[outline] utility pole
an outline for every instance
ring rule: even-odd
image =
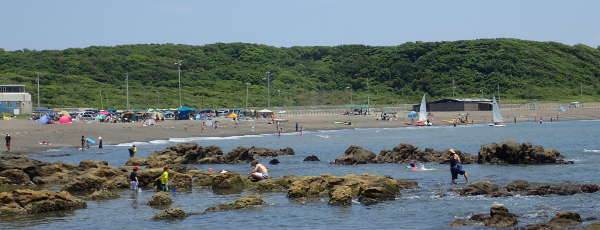
[[[481,91],[481,97],[483,100],[484,96],[484,90],[482,87],[480,91]]]
[[[367,96],[368,108],[370,108],[370,91],[369,82],[369,78],[367,75]]]
[[[104,109],[103,102],[102,90],[99,91],[100,102],[101,104],[100,109],[103,110]]]
[[[267,108],[270,108],[271,107],[271,103],[270,96],[271,98],[270,91],[270,78],[271,72],[269,71],[266,72],[267,76],[267,83],[268,87],[267,92],[267,100],[268,100],[267,104]]]
[[[177,65],[178,69],[178,77],[179,93],[179,106],[181,109],[182,105],[182,99],[181,82],[181,70],[182,60],[180,60],[176,62],[175,65]]]
[[[583,85],[584,84],[580,83],[580,97],[584,96],[583,95]]]
[[[40,85],[39,81],[40,81],[39,77],[39,73],[35,73],[37,74],[37,106],[39,109],[40,105]]]
[[[250,87],[251,83],[246,83],[246,95],[245,104],[245,108],[248,108],[248,102],[249,90],[249,85]]]
[[[130,111],[129,94],[129,88],[128,73],[126,73],[126,106],[128,111]]]
[[[452,81],[452,97],[455,97],[455,80],[453,76]]]

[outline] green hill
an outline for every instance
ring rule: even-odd
[[[423,92],[435,98],[452,96],[452,82],[454,78],[456,95],[462,97],[480,97],[483,89],[484,96],[489,97],[496,92],[499,85],[502,98],[529,100],[579,100],[581,84],[587,100],[596,100],[600,95],[600,50],[583,45],[570,46],[554,42],[540,42],[511,39],[486,39],[481,40],[446,42],[419,42],[387,47],[355,45],[328,47],[302,47],[280,48],[262,45],[238,43],[197,46],[167,44],[127,45],[112,47],[92,47],[76,49],[34,51],[30,50],[8,51],[0,50],[0,84],[25,84],[36,100],[35,88],[36,74],[40,76],[42,106],[57,107],[101,107],[100,91],[102,91],[104,107],[125,108],[125,74],[130,76],[130,102],[134,108],[178,107],[178,82],[176,60],[183,59],[182,72],[183,104],[194,107],[238,107],[245,105],[246,83],[250,83],[249,94],[249,106],[265,107],[267,93],[266,72],[271,71],[271,85],[272,105],[277,106],[329,104],[349,104],[352,96],[353,104],[366,104],[368,94],[372,104],[416,103]]]

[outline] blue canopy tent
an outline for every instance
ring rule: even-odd
[[[178,107],[177,112],[176,119],[179,120],[189,120],[190,118],[190,117],[195,110],[194,108],[186,107],[184,106],[179,108]]]
[[[45,115],[41,117],[36,121],[39,124],[44,125],[48,124],[48,122],[50,119],[51,118],[47,115]]]

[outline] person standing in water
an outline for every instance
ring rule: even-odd
[[[103,140],[101,136],[98,137],[99,141],[99,145],[98,148],[101,149],[103,149]]]
[[[168,192],[168,182],[169,178],[168,167],[165,166],[163,169],[163,171],[160,177],[161,187],[161,191],[166,192]]]
[[[137,191],[139,187],[139,181],[137,172],[139,168],[138,166],[134,166],[132,171],[130,175],[130,189]]]
[[[134,157],[136,152],[137,152],[137,147],[135,145],[131,145],[133,146],[128,149],[130,157],[131,158],[133,158]]]
[[[85,149],[86,141],[84,136],[81,136],[81,151],[84,151]]]
[[[453,148],[447,151],[450,153],[450,169],[452,178],[451,182],[453,183],[451,184],[456,184],[456,178],[457,180],[459,174],[464,176],[465,179],[468,184],[468,173],[466,173],[462,166],[462,161],[460,157]]]
[[[5,137],[5,145],[7,149],[8,152],[12,151],[11,150],[11,139],[12,139],[10,135],[7,133]]]

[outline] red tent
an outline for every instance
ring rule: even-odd
[[[72,122],[72,120],[70,116],[63,115],[59,120],[59,122],[58,120],[59,124],[73,123]]]

